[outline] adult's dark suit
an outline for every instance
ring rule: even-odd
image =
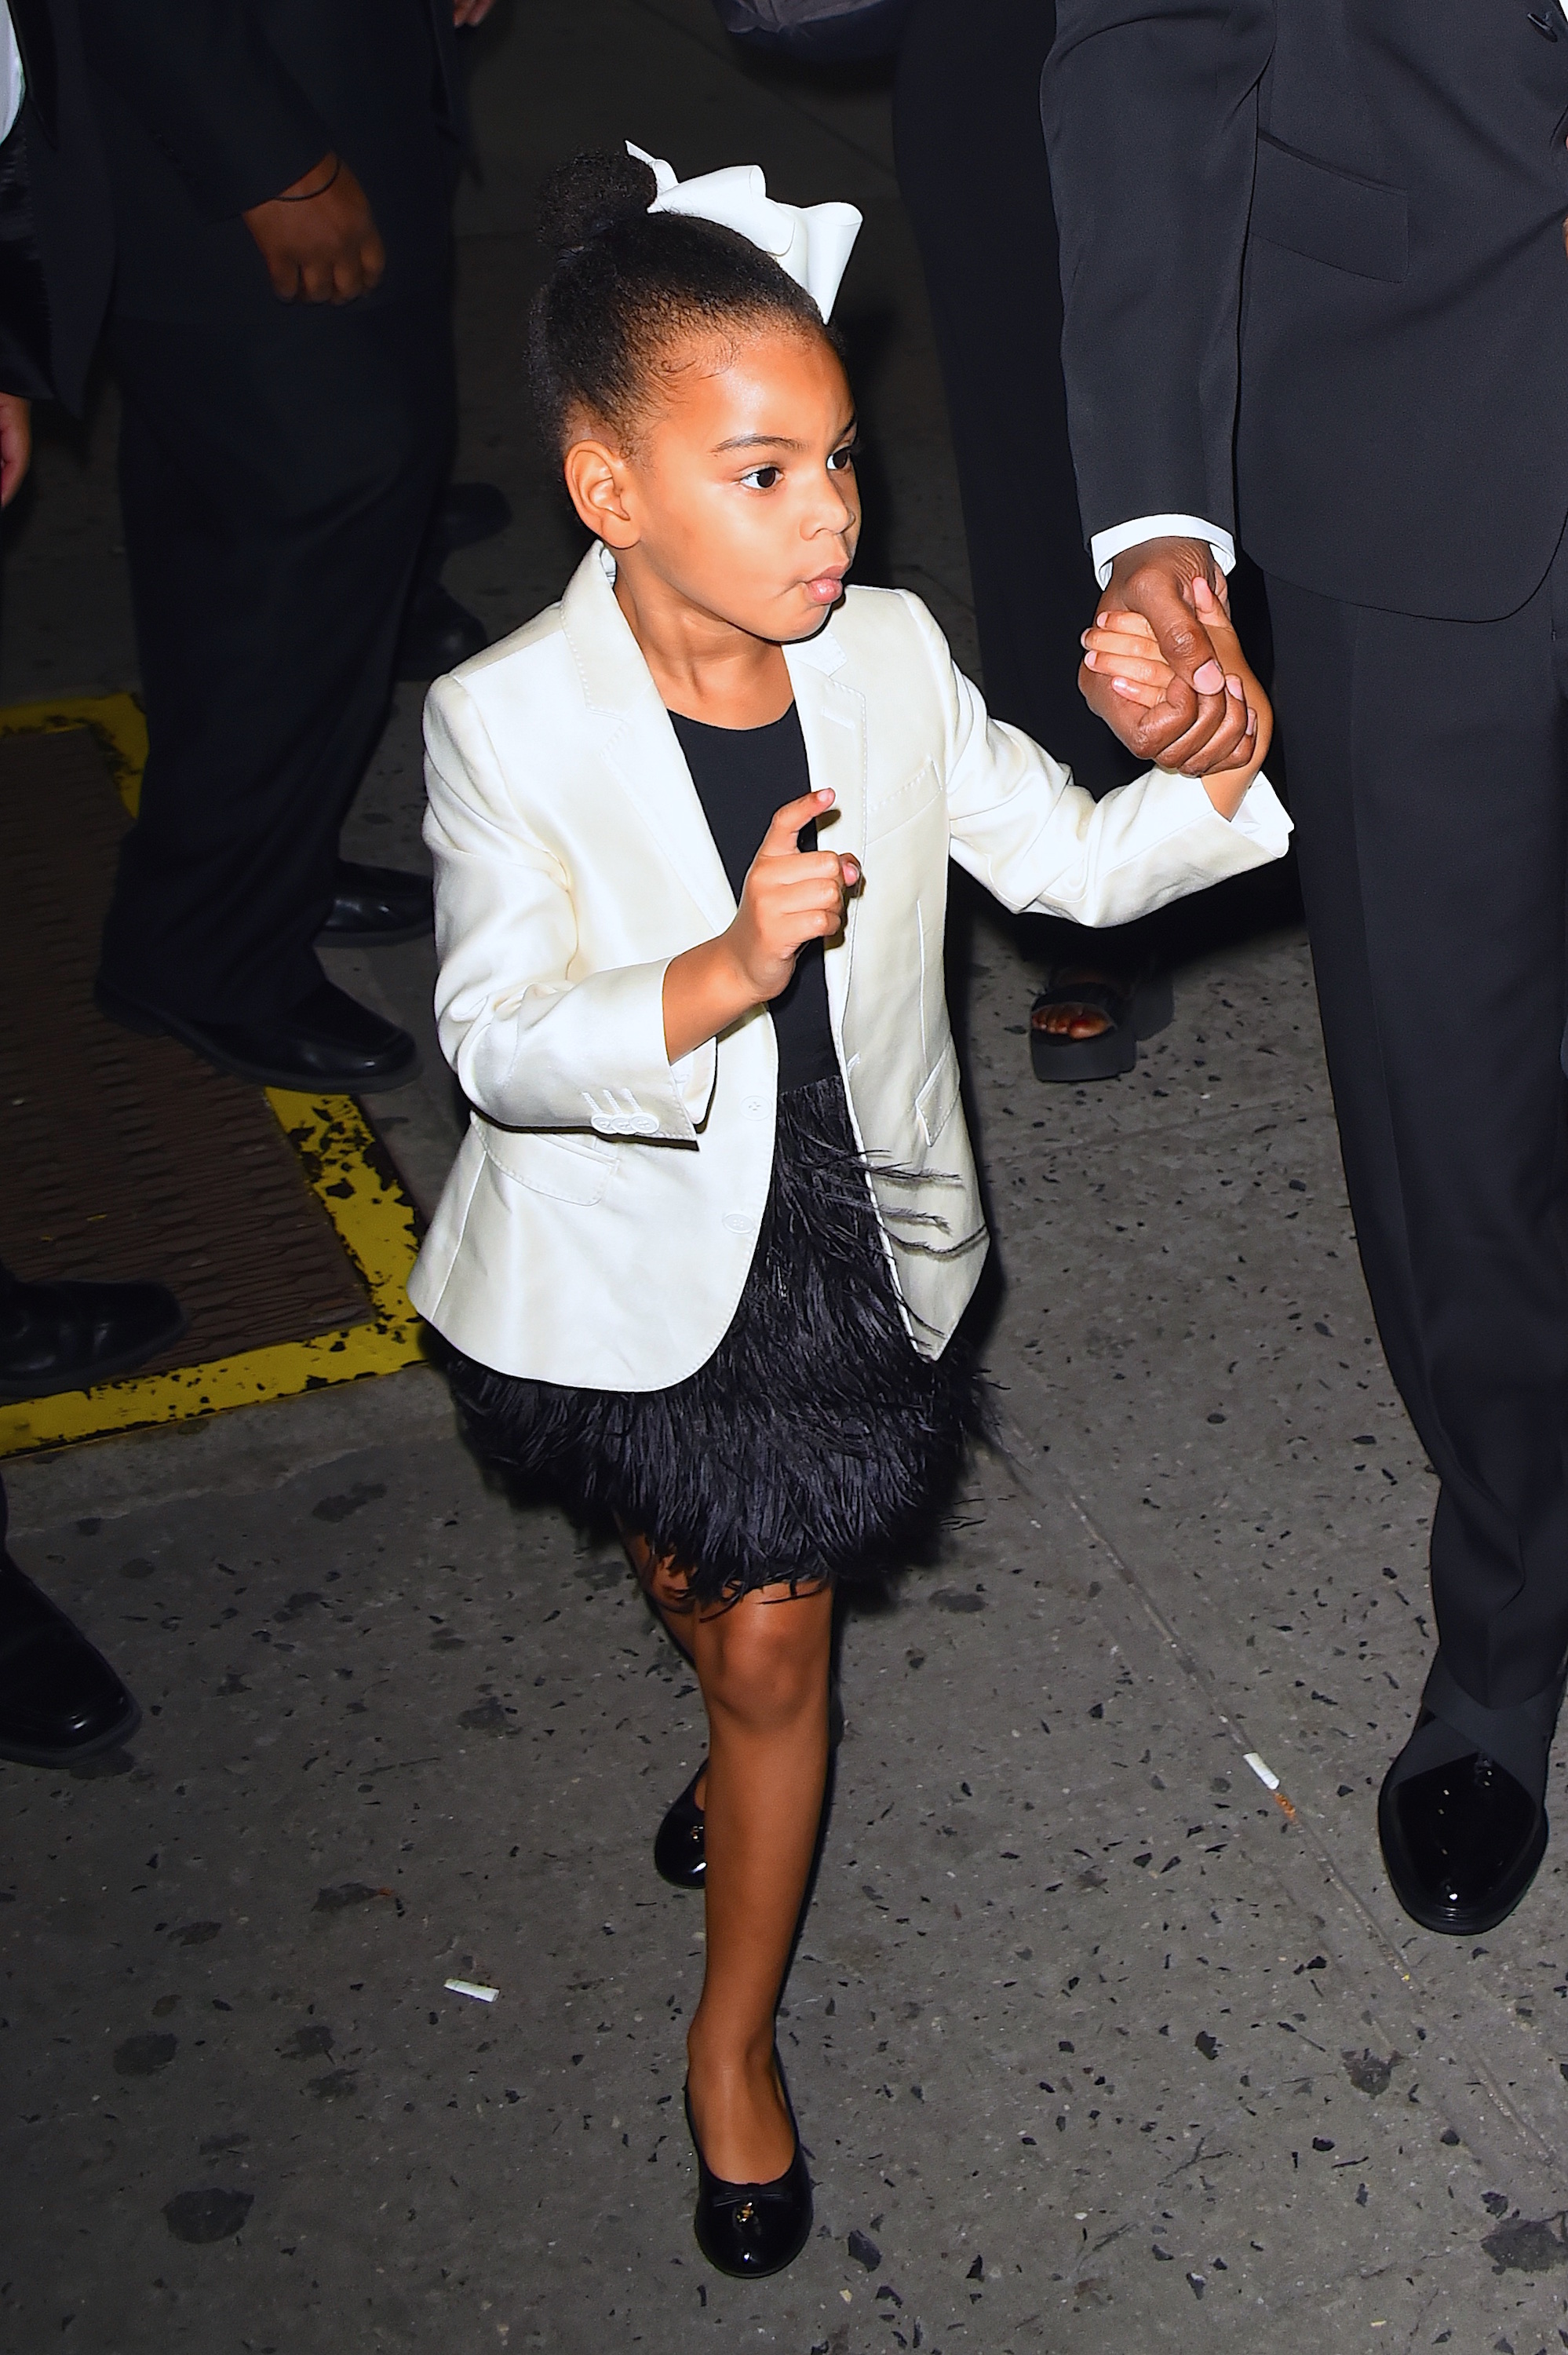
[[[1568,1280],[1561,1235],[1568,1164],[1561,1070],[1568,855],[1564,519],[1568,515],[1568,270],[1562,223],[1568,208],[1568,34],[1554,0],[1060,0],[1058,41],[1044,80],[1044,109],[1062,240],[1065,369],[1086,529],[1173,512],[1234,527],[1267,576],[1305,894],[1357,1233],[1382,1334],[1399,1387],[1442,1482],[1431,1554],[1443,1664],[1471,1700],[1507,1714],[1551,1689],[1568,1642]]]
[[[449,305],[450,196],[461,134],[448,0],[80,0],[86,53],[111,179],[118,257],[110,348],[123,398],[121,484],[151,743],[139,816],[126,842],[104,939],[101,983],[117,996],[201,1025],[270,1021],[303,1001],[321,981],[312,944],[333,900],[337,832],[387,706],[401,608],[450,454],[453,413]],[[332,150],[363,184],[387,251],[380,286],[342,307],[279,302],[242,213],[289,188]]]

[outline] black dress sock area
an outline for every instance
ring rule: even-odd
[[[1420,1725],[1398,1758],[1388,1780],[1393,1790],[1420,1774],[1477,1752],[1490,1757],[1513,1775],[1539,1806],[1544,1800],[1552,1743],[1564,1692],[1564,1678],[1531,1700],[1502,1710],[1486,1708],[1463,1690],[1438,1656],[1423,1693],[1422,1712],[1430,1712],[1429,1721]]]

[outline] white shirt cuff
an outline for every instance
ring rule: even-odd
[[[1146,516],[1091,536],[1090,550],[1099,587],[1107,585],[1114,559],[1124,550],[1156,538],[1175,537],[1207,540],[1221,571],[1228,575],[1235,564],[1235,549],[1233,536],[1202,517],[1181,514]]]

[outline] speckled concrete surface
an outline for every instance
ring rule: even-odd
[[[1411,1714],[1430,1645],[1422,1561],[1431,1481],[1389,1386],[1354,1259],[1302,939],[1268,890],[1211,904],[1186,926],[1175,1021],[1127,1080],[1082,1091],[1037,1088],[1027,1072],[1030,931],[969,909],[953,981],[999,1247],[987,1349],[1001,1445],[978,1460],[938,1564],[843,1630],[847,1725],[819,1877],[784,2002],[783,2050],[818,2180],[819,2233],[789,2275],[746,2291],[706,2272],[689,2236],[693,2170],[679,2118],[682,2030],[701,1974],[701,1908],[657,1881],[648,1842],[703,1741],[695,1694],[615,1558],[486,1487],[429,1370],[13,1469],[15,1550],[121,1663],[148,1710],[132,1750],[75,1776],[0,1768],[9,1838],[0,1878],[0,2342],[19,2350],[620,2350],[1086,2355],[1154,2346],[1553,2351],[1568,2343],[1568,1962],[1557,1852],[1513,1922],[1472,1946],[1426,1937],[1393,1906],[1376,1859],[1372,1794]],[[921,589],[972,661],[956,501],[909,240],[889,173],[885,95],[737,67],[700,0],[537,0],[486,34],[477,90],[486,180],[461,199],[464,469],[503,481],[518,520],[448,575],[498,631],[556,593],[576,546],[516,397],[529,190],[545,153],[630,129],[693,167],[753,153],[794,193],[852,195],[869,216],[855,285],[874,450],[872,567]],[[132,682],[105,400],[82,443],[48,442],[32,511],[10,532],[0,690],[7,698]],[[433,1199],[455,1134],[455,1106],[428,1030],[429,952],[418,944],[334,968],[422,1030],[427,1072],[377,1114],[416,1192]],[[353,823],[364,856],[418,856],[417,690],[404,690]],[[453,1977],[497,1988],[493,2006],[446,1990]]]

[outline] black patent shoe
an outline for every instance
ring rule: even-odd
[[[810,2237],[813,2216],[810,2178],[780,2071],[779,2083],[796,2137],[791,2164],[782,2176],[768,2183],[733,2183],[714,2176],[705,2160],[692,2118],[689,2092],[684,2095],[686,2121],[698,2163],[699,2187],[694,2219],[694,2235],[705,2259],[719,2272],[735,2278],[761,2278],[782,2271],[793,2262]]]
[[[352,998],[323,978],[305,1000],[288,1013],[266,1021],[200,1024],[124,997],[100,983],[95,987],[95,1003],[107,1018],[141,1035],[171,1035],[221,1071],[264,1087],[358,1094],[393,1090],[411,1081],[418,1071],[418,1048],[408,1033]]]
[[[175,1296],[160,1284],[63,1280],[25,1284],[0,1268],[0,1401],[32,1401],[85,1388],[118,1377],[162,1352],[184,1334],[188,1319]]]
[[[333,906],[319,938],[323,944],[359,947],[390,945],[429,934],[434,927],[433,888],[429,876],[340,859],[337,866]]]
[[[659,1827],[652,1849],[656,1870],[668,1884],[685,1891],[704,1888],[705,1877],[705,1811],[694,1796],[695,1788],[706,1769],[705,1759],[684,1790],[669,1807]]]
[[[1379,1795],[1378,1832],[1391,1884],[1404,1910],[1425,1929],[1451,1935],[1468,1936],[1492,1930],[1512,1912],[1529,1889],[1545,1853],[1548,1828],[1544,1806],[1502,1763],[1474,1746],[1423,1769],[1417,1745],[1444,1730],[1430,1710],[1423,1710],[1410,1743],[1394,1762]]]

